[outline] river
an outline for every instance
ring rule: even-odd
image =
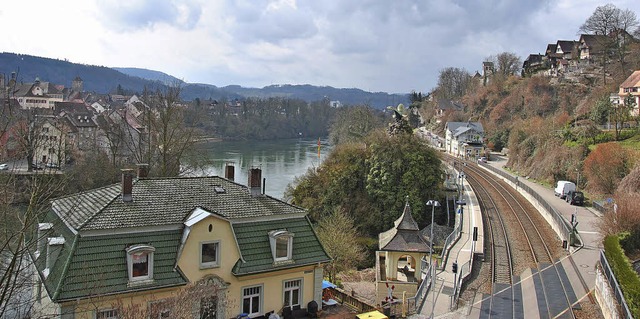
[[[210,142],[200,144],[199,148],[206,152],[212,164],[204,170],[205,175],[211,175],[224,176],[224,168],[226,163],[233,163],[235,167],[235,181],[240,184],[247,185],[248,179],[248,168],[257,167],[262,168],[262,176],[265,180],[265,193],[281,200],[288,184],[294,181],[295,177],[303,175],[309,168],[318,166],[331,150],[326,139],[321,139],[320,156],[318,158],[318,139],[287,139],[285,140],[255,141],[232,141]]]

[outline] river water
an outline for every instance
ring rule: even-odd
[[[328,154],[331,148],[325,139],[321,139],[320,153],[318,157],[318,139],[287,139],[285,140],[257,141],[234,141],[210,142],[202,144],[198,147],[205,151],[212,163],[205,171],[206,175],[224,176],[224,168],[226,163],[233,163],[235,167],[235,182],[245,185],[248,183],[248,170],[253,167],[262,168],[262,176],[265,180],[265,194],[282,200],[285,189],[297,176],[301,176],[310,168],[318,167]]]

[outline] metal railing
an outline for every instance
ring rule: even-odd
[[[421,270],[422,268],[421,275],[422,280],[416,292],[415,296],[407,298],[407,309],[409,314],[420,313],[424,303],[424,299],[432,286],[432,274],[431,265],[423,257],[421,261],[422,265]]]
[[[609,264],[607,260],[603,250],[600,250],[600,263],[602,267],[603,272],[608,282],[614,293],[617,302],[621,309],[621,313],[620,314],[623,318],[632,319],[634,318],[627,304],[621,289]]]
[[[473,262],[473,253],[472,258],[468,261],[458,268],[459,269],[459,273],[454,284],[454,289],[452,303],[450,306],[451,309],[454,309],[457,304],[461,289],[462,284],[465,280],[471,274]]]
[[[453,246],[460,237],[462,232],[463,220],[462,215],[464,212],[461,206],[460,208],[459,206],[460,212],[456,214],[456,224],[453,231],[449,235],[446,239],[443,248],[441,255],[442,261],[439,266],[440,270],[444,269],[451,247]]]

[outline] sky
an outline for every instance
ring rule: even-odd
[[[55,0],[14,1],[0,5],[0,51],[67,60],[71,62],[111,67],[136,67],[161,71],[190,83],[205,83],[218,86],[239,85],[246,87],[260,87],[276,84],[306,84],[344,88],[357,88],[373,92],[406,93],[413,91],[428,92],[436,86],[439,72],[446,67],[463,68],[472,74],[481,70],[482,63],[490,56],[503,52],[513,52],[524,60],[531,53],[544,53],[547,44],[562,40],[579,40],[579,28],[597,7],[610,3],[621,9],[631,9],[640,17],[636,0],[604,1],[582,0],[274,0]]]

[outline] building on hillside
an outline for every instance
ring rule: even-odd
[[[489,83],[490,79],[490,77],[494,74],[495,70],[494,63],[490,61],[486,61],[484,62],[483,63],[483,71],[482,75],[483,79],[483,85],[485,85],[485,86]]]
[[[55,102],[63,102],[63,93],[57,89],[54,85],[48,82],[42,82],[37,77],[34,83],[16,84],[14,89],[10,94],[13,99],[17,100],[20,105],[23,109],[31,109],[35,108],[42,109],[52,109]]]
[[[523,75],[532,75],[536,73],[541,70],[545,69],[545,66],[543,62],[544,55],[538,54],[530,54],[527,58],[523,63],[522,69]]]
[[[475,158],[480,157],[484,149],[484,132],[482,124],[479,122],[447,122],[445,128],[445,151],[455,156],[459,156],[469,158]]]
[[[422,278],[421,273],[431,250],[430,239],[425,238],[411,214],[410,205],[406,203],[403,213],[394,223],[394,227],[384,232],[379,234],[379,249],[376,253],[376,304],[382,305],[391,301],[401,299],[404,291],[406,297],[413,297],[416,293]],[[391,292],[389,287],[393,287]]]
[[[558,40],[556,44],[556,54],[562,59],[567,60],[571,60],[578,56],[578,48],[579,42],[571,40]]]
[[[146,178],[147,165],[139,165],[137,179],[131,170],[124,170],[121,183],[63,197],[52,200],[50,210],[31,238],[30,254],[36,269],[37,284],[33,292],[37,301],[32,315],[81,319],[133,317],[138,318],[234,318],[243,312],[253,318],[266,318],[271,311],[280,312],[285,305],[304,308],[313,301],[322,306],[323,265],[330,260],[319,241],[304,210],[261,193],[261,169],[250,169],[249,187],[233,182],[233,170],[226,169],[229,178],[207,177]]]
[[[611,41],[609,37],[604,35],[600,35],[582,34],[579,40],[579,56],[580,60],[585,60],[591,62],[595,59],[600,58],[603,54],[606,47],[610,45]]]
[[[624,81],[620,84],[618,93],[619,99],[620,104],[625,105],[630,102],[633,104],[633,108],[631,110],[631,116],[637,116],[640,114],[639,110],[640,102],[640,70],[636,70]]]
[[[454,101],[447,99],[438,99],[435,108],[435,112],[436,122],[439,123],[441,122],[441,118],[446,114],[454,112],[460,112],[464,111],[464,106],[461,102]]]

